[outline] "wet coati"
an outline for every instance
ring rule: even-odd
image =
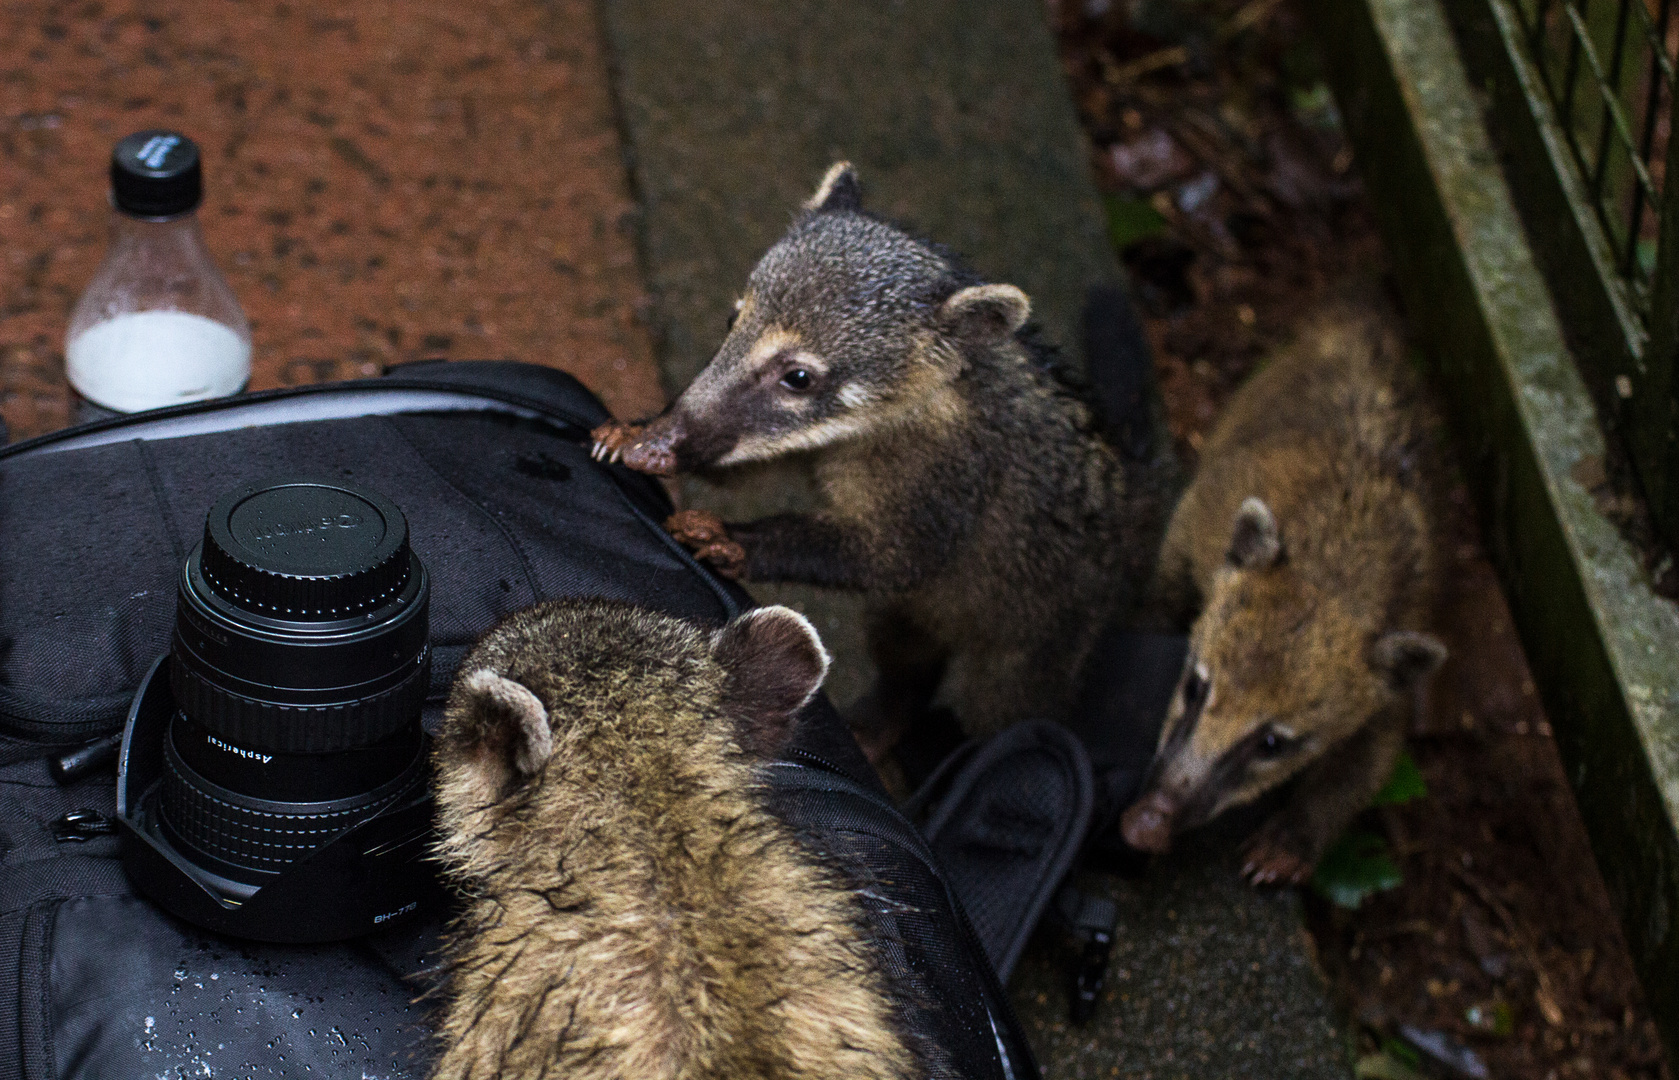
[[[761,804],[757,766],[783,748],[796,714],[821,685],[829,659],[809,622],[787,608],[757,608],[715,632],[628,605],[604,601],[560,601],[515,613],[483,638],[461,664],[434,752],[443,862],[475,898],[456,934],[436,1078],[564,1076],[574,1078],[904,1078],[922,1075],[903,1038],[860,927],[858,904]]]
[[[1239,388],[1203,448],[1201,465],[1172,517],[1161,554],[1158,581],[1166,601],[1186,614],[1196,611],[1185,668],[1170,708],[1145,793],[1123,818],[1122,831],[1132,847],[1167,850],[1173,833],[1197,825],[1299,776],[1292,798],[1250,841],[1243,873],[1256,883],[1299,882],[1309,876],[1320,855],[1388,779],[1425,680],[1445,658],[1444,645],[1428,631],[1442,575],[1436,545],[1440,484],[1432,421],[1389,315],[1374,305],[1345,301],[1329,305],[1306,322],[1298,340]]]
[[[832,167],[789,230],[753,269],[719,353],[664,414],[644,426],[608,424],[596,431],[596,453],[655,475],[714,470],[803,451],[812,453],[819,509],[725,524],[706,512],[684,511],[669,522],[674,534],[720,568],[753,580],[807,583],[866,593],[870,649],[881,679],[852,721],[864,748],[876,761],[937,693],[969,733],[989,733],[1028,716],[1061,719],[1073,703],[1079,671],[1100,625],[1117,604],[1124,532],[1121,463],[1095,430],[1089,409],[1055,377],[1027,325],[1030,301],[1015,285],[979,283],[939,249],[861,211],[856,174],[844,163]]]

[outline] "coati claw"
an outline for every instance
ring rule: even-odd
[[[1274,830],[1264,829],[1244,846],[1245,857],[1241,875],[1255,886],[1282,885],[1301,885],[1309,879],[1314,869],[1312,862],[1301,856],[1298,851]]]
[[[622,421],[613,420],[602,424],[591,431],[591,457],[597,461],[617,462],[621,458],[624,448],[640,438],[645,429],[644,425],[627,423]]]
[[[696,558],[709,564],[719,573],[732,579],[739,578],[745,569],[746,555],[743,546],[728,537],[726,525],[715,514],[701,510],[682,510],[668,517],[664,525],[675,539],[691,550]]]

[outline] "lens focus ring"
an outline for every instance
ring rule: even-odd
[[[321,706],[286,705],[249,698],[216,685],[192,665],[179,662],[182,650],[177,647],[170,665],[171,691],[182,710],[194,720],[227,740],[250,748],[285,753],[323,753],[375,744],[414,722],[429,689],[429,647],[401,681],[386,689],[356,700]]]
[[[307,856],[325,842],[394,801],[423,780],[423,754],[398,777],[368,793],[326,803],[276,803],[239,795],[206,780],[182,760],[170,739],[165,739],[161,807],[166,826],[194,849],[233,865],[276,871]]]

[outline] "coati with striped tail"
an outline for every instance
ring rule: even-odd
[[[1162,593],[1194,618],[1185,668],[1170,708],[1144,795],[1122,818],[1123,836],[1136,849],[1165,851],[1173,836],[1298,777],[1291,799],[1250,839],[1243,873],[1256,884],[1303,882],[1325,850],[1388,779],[1427,679],[1445,658],[1445,646],[1429,632],[1443,574],[1436,546],[1441,482],[1430,415],[1390,317],[1371,305],[1340,302],[1309,319],[1296,342],[1239,388],[1204,446],[1199,471],[1183,495],[1167,530],[1158,575]]]
[[[937,694],[970,734],[987,734],[1029,716],[1063,719],[1074,703],[1080,670],[1098,629],[1118,604],[1125,529],[1121,462],[1096,431],[1090,410],[1055,377],[1027,325],[1031,302],[1015,285],[980,283],[939,249],[863,212],[855,173],[844,163],[833,166],[789,229],[752,270],[729,333],[712,361],[664,414],[644,425],[607,424],[595,432],[595,452],[652,475],[715,470],[803,451],[812,453],[819,510],[725,524],[706,512],[685,511],[668,522],[676,536],[722,570],[754,580],[806,583],[865,593],[870,647],[881,678],[852,727],[876,762]]]
[[[475,898],[454,942],[437,1078],[566,1076],[575,1080],[709,1078],[905,1078],[921,1076],[862,928],[861,905],[764,806],[757,767],[787,743],[795,715],[818,690],[829,660],[810,623],[785,607],[754,609],[715,632],[616,601],[558,601],[513,614],[478,643],[460,666],[434,752],[443,862]]]

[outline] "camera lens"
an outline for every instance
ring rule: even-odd
[[[428,576],[409,546],[407,524],[398,508],[379,493],[341,481],[288,479],[246,486],[223,497],[209,512],[203,538],[183,566],[170,664],[170,687],[178,707],[163,742],[157,826],[172,845],[232,899],[249,895],[340,833],[406,798],[424,783],[425,756],[419,712],[428,687]]]

